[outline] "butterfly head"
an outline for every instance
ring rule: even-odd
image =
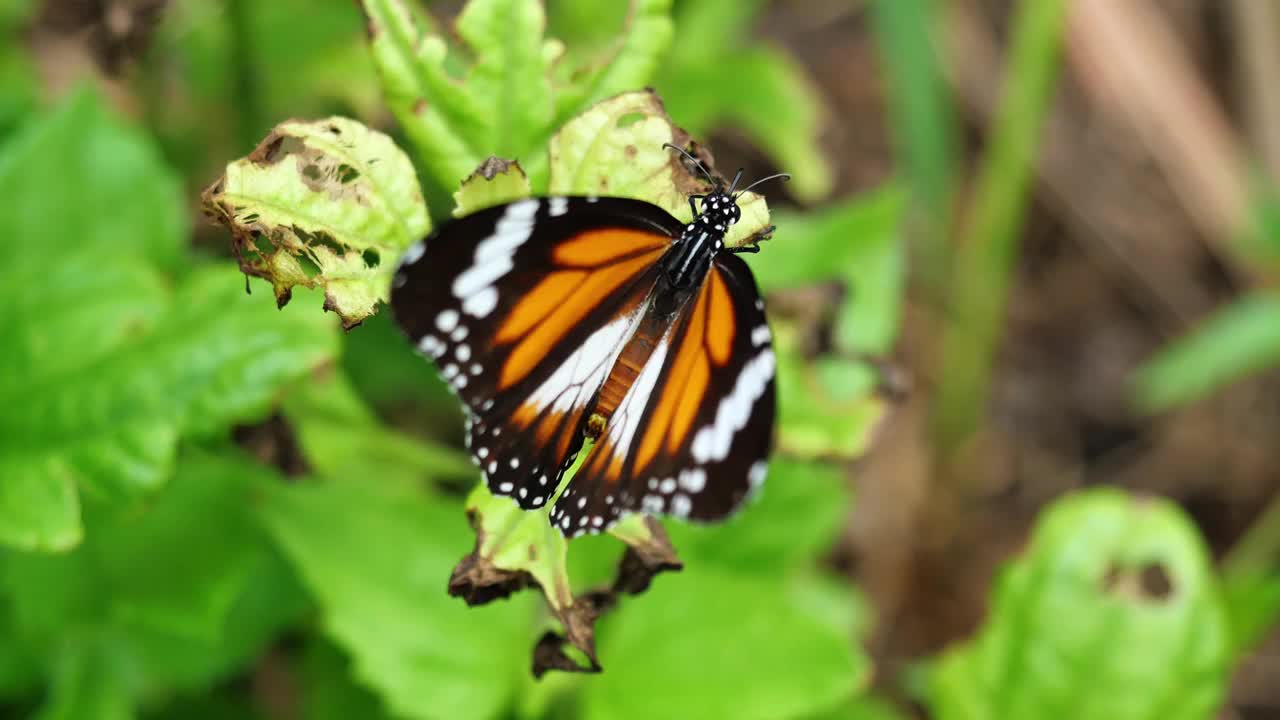
[[[707,195],[703,198],[701,212],[697,220],[705,227],[723,234],[731,226],[741,220],[741,212],[736,199],[731,193],[718,190]]]

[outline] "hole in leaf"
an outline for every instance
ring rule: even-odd
[[[358,170],[346,164],[340,164],[337,169],[337,178],[340,183],[347,184],[359,178],[360,174]]]
[[[321,169],[316,165],[312,163],[309,163],[303,167],[301,172],[304,177],[314,182],[319,181],[323,176]]]
[[[367,268],[371,269],[376,268],[380,265],[380,255],[375,249],[367,249],[362,253],[362,257]]]
[[[1161,603],[1167,601],[1175,590],[1172,579],[1163,565],[1156,562],[1149,562],[1138,568],[1121,566],[1114,564],[1109,566],[1102,580],[1103,590],[1112,596],[1141,603]]]
[[[1168,598],[1173,590],[1172,580],[1163,565],[1153,562],[1146,565],[1140,570],[1140,585],[1146,597],[1162,601]]]
[[[626,129],[645,119],[646,115],[641,112],[632,112],[621,115],[616,122],[616,127],[620,129]]]

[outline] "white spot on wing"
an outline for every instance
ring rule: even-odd
[[[401,260],[401,265],[410,265],[415,263],[422,257],[425,252],[425,244],[420,241],[406,248]]]
[[[459,315],[457,311],[453,309],[445,309],[438,314],[435,321],[437,328],[442,332],[450,332],[456,327],[459,319]]]
[[[721,400],[712,423],[698,430],[691,448],[694,459],[700,463],[723,460],[727,455],[735,433],[745,427],[755,403],[763,394],[774,374],[775,360],[772,350],[766,348],[745,365],[739,375],[732,391]]]
[[[568,208],[568,202],[567,198],[561,197],[553,197],[549,199],[549,215],[553,217],[557,217],[566,213]]]
[[[510,204],[496,224],[493,234],[476,245],[473,264],[454,279],[452,289],[454,296],[463,301],[463,308],[468,314],[478,317],[485,317],[497,306],[498,296],[494,283],[512,269],[514,253],[531,235],[539,202],[531,199]]]

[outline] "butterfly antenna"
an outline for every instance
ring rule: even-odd
[[[673,149],[679,152],[696,166],[713,186],[716,186],[717,184],[705,167],[699,160],[691,155],[682,148],[669,143],[664,143],[662,147]]]
[[[733,181],[727,191],[727,194],[732,195],[740,180],[744,172],[744,171],[741,167],[735,176]]]
[[[741,191],[735,196],[735,200],[751,190],[753,188],[767,181],[779,178],[786,181],[791,179],[791,175],[787,173],[778,173],[758,180],[752,183],[746,188]]]

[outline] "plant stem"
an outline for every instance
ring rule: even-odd
[[[1005,302],[1017,256],[1017,238],[1025,215],[1039,132],[1052,100],[1059,64],[1060,39],[1067,3],[1062,0],[1025,0],[1019,4],[1015,15],[1005,83],[987,149],[979,168],[970,214],[955,255],[950,318],[943,334],[939,390],[935,401],[932,432],[938,467],[946,469],[955,453],[975,433],[988,395],[991,365],[1005,312]]]

